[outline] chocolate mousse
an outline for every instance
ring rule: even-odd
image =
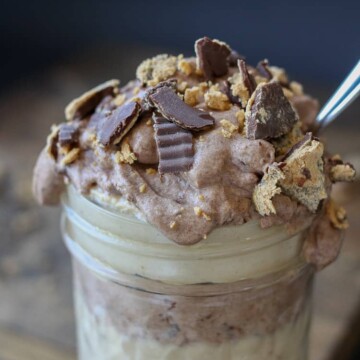
[[[204,240],[213,229],[227,225],[240,225],[255,219],[264,227],[283,223],[290,232],[295,232],[299,223],[306,221],[312,226],[303,248],[306,259],[320,268],[337,257],[346,218],[345,212],[331,209],[331,183],[338,181],[351,181],[356,175],[351,165],[328,156],[321,140],[314,136],[317,101],[304,93],[301,84],[289,80],[284,70],[262,61],[254,68],[225,43],[205,37],[195,42],[196,57],[187,58],[163,54],[141,62],[136,72],[137,79],[120,88],[118,79],[107,81],[72,101],[66,108],[66,121],[53,127],[45,148],[40,155],[34,171],[33,191],[40,204],[56,205],[66,184],[70,183],[82,194],[90,196],[94,188],[108,195],[120,197],[135,206],[148,222],[156,227],[168,238],[181,245],[190,245]]]

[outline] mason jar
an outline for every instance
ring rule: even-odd
[[[190,246],[181,246],[166,238],[154,227],[148,223],[100,204],[80,194],[69,186],[63,197],[63,210],[62,229],[65,242],[72,255],[78,344],[78,359],[83,360],[111,360],[115,359],[148,360],[182,359],[221,360],[239,359],[254,360],[307,360],[308,336],[311,314],[311,297],[314,269],[305,263],[301,255],[302,244],[308,229],[302,229],[291,236],[282,225],[262,230],[256,221],[236,226],[224,226],[211,232],[205,240]]]

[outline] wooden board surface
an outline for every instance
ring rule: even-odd
[[[88,54],[88,59],[94,59],[85,63],[80,60],[71,65],[52,69],[3,95],[0,99],[0,112],[2,116],[0,123],[0,227],[1,231],[0,248],[0,360],[41,360],[72,359],[75,355],[75,335],[71,288],[71,270],[69,256],[62,242],[59,230],[59,209],[38,208],[32,199],[30,188],[31,172],[37,154],[43,145],[51,123],[62,121],[64,104],[69,100],[102,79],[111,78],[114,73],[125,79],[130,78],[124,64],[133,72],[135,65],[145,54],[139,51],[128,54],[128,62],[118,54],[113,54],[113,60],[106,64],[102,58],[102,66],[99,71],[99,58]],[[359,306],[360,284],[360,224],[358,215],[360,211],[360,182],[336,187],[336,198],[347,208],[351,225],[345,241],[342,253],[336,263],[317,275],[314,297],[314,318],[311,334],[311,360],[333,360],[332,355]],[[326,131],[331,152],[341,152],[345,158],[353,161],[360,168],[360,152],[359,129],[348,129],[344,126],[332,126]]]

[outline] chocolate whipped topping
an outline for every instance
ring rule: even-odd
[[[197,59],[162,55],[144,61],[138,68],[137,79],[120,88],[117,81],[110,81],[91,90],[71,103],[73,116],[66,123],[58,125],[60,129],[70,123],[75,125],[79,135],[77,139],[64,145],[56,142],[56,134],[52,135],[51,152],[48,146],[40,155],[34,174],[34,193],[39,202],[46,205],[57,205],[66,178],[80,193],[87,195],[94,187],[110,195],[120,196],[136,206],[144,215],[149,223],[155,226],[168,238],[182,245],[193,244],[204,239],[214,228],[228,224],[239,225],[251,220],[259,220],[262,227],[285,223],[289,231],[296,231],[300,223],[310,224],[315,218],[319,225],[313,226],[309,238],[312,244],[324,244],[319,237],[339,237],[341,232],[327,217],[327,213],[323,210],[330,198],[331,183],[322,143],[317,138],[296,158],[296,145],[314,126],[318,106],[317,101],[304,94],[300,83],[289,83],[283,69],[267,66],[272,77],[265,77],[257,69],[242,62],[242,71],[247,70],[256,87],[246,87],[238,68],[232,65],[227,44],[205,38],[210,49],[221,47],[227,51],[197,51]],[[196,114],[203,119],[211,119],[206,127],[199,124],[196,129],[186,125],[188,121],[187,114]],[[267,136],[259,140],[247,135],[246,130],[251,120],[251,126],[261,126]],[[327,191],[311,208],[306,206],[314,195],[308,183]],[[155,101],[151,97],[155,90],[168,85],[167,96]],[[162,117],[160,143],[154,128],[154,115]],[[265,176],[270,166],[278,169],[279,180]],[[141,110],[129,114],[121,109],[134,103]],[[308,260],[313,262],[329,253],[334,257],[331,251],[324,250],[322,255],[308,255]],[[184,139],[176,132],[183,127],[191,134]],[[100,135],[104,133],[118,141],[103,142]],[[166,161],[169,172],[161,173],[161,161]],[[269,94],[265,97],[254,95],[266,87]],[[97,105],[90,114],[77,110],[94,108],[94,97]],[[266,198],[253,196],[260,187]],[[192,137],[192,151],[183,152]],[[293,153],[289,165],[285,155],[289,150]],[[176,103],[176,115],[172,113],[171,102]],[[220,75],[216,77],[218,64],[222,64]],[[117,121],[121,126],[113,127],[115,112]],[[187,156],[186,167],[181,166],[184,162],[183,156]],[[228,94],[230,82],[233,94]],[[214,77],[208,82],[209,72]],[[304,166],[313,160],[312,166]],[[205,70],[200,64],[207,64]],[[88,106],[89,97],[92,103]]]

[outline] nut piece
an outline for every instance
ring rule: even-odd
[[[210,89],[204,94],[205,100],[205,104],[211,109],[222,111],[228,110],[231,108],[231,104],[228,97],[223,93],[220,91],[217,85],[210,87]]]
[[[262,179],[260,183],[255,187],[252,198],[256,208],[260,215],[265,216],[265,215],[276,214],[275,208],[272,202],[272,198],[277,194],[281,194],[281,188],[277,185],[279,181],[285,178],[284,174],[282,172],[276,163],[275,163],[268,166]]]
[[[315,212],[319,205],[320,201],[327,198],[327,194],[325,186],[324,165],[322,157],[323,155],[323,144],[316,140],[314,140],[309,136],[305,136],[303,140],[294,146],[285,160],[284,158],[285,164],[282,168],[282,170],[285,175],[285,179],[281,180],[279,184],[282,188],[284,193],[294,198],[307,207],[311,212]]]
[[[223,136],[226,138],[231,138],[233,134],[238,132],[239,126],[234,125],[233,123],[228,120],[224,119],[223,118],[220,122],[220,123],[222,127],[221,131]]]
[[[65,117],[69,122],[75,118],[82,118],[91,113],[106,95],[113,95],[115,91],[113,90],[117,89],[120,83],[119,80],[113,79],[101,84],[90,90],[84,93],[84,94],[70,102],[67,106],[65,110]]]
[[[177,57],[166,54],[161,54],[149,59],[144,60],[138,67],[136,71],[136,75],[139,80],[143,83],[151,86],[155,86],[160,82],[165,80],[169,78],[175,74],[177,70]]]

